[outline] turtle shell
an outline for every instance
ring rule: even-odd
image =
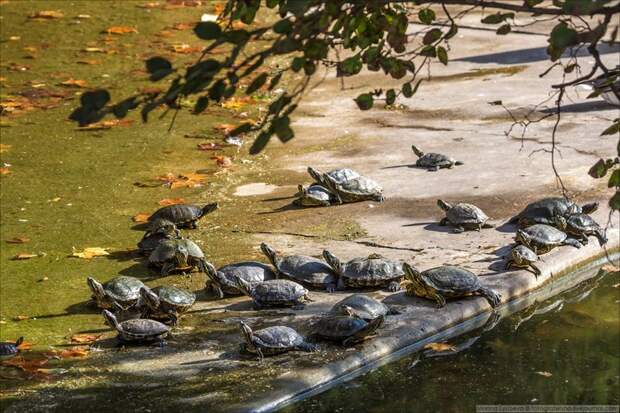
[[[383,201],[382,188],[378,183],[371,179],[361,176],[357,178],[339,183],[331,181],[330,189],[338,195],[343,202],[356,202],[366,200],[370,200]]]
[[[478,277],[473,273],[460,267],[454,266],[442,266],[434,268],[421,272],[421,278],[424,283],[441,294],[450,297],[456,297],[466,295],[474,292],[478,290],[482,287]]]
[[[346,168],[340,168],[342,169],[337,169],[330,171],[326,173],[332,180],[340,184],[349,181],[357,179],[361,177],[359,173],[353,170]]]
[[[188,252],[188,256],[197,259],[204,259],[204,254],[200,248],[193,241],[183,238],[181,239],[171,239],[162,241],[150,255],[149,257],[149,261],[154,264],[158,264],[169,261],[174,258],[179,245],[184,246]]]
[[[177,309],[183,309],[191,307],[194,303],[196,298],[195,294],[189,291],[173,286],[160,286],[151,290],[156,294],[157,294],[160,300],[170,306]]]
[[[19,351],[18,347],[15,342],[0,342],[0,360],[6,360],[11,358],[17,355]]]
[[[302,255],[290,255],[292,256],[278,257],[276,260],[277,269],[282,275],[315,288],[325,288],[331,284],[335,285],[337,282],[337,277],[332,268],[322,261],[316,258]]]
[[[539,259],[538,255],[529,248],[523,245],[517,245],[512,249],[511,254],[512,257],[517,264],[522,265],[528,262],[535,262]]]
[[[153,233],[149,234],[147,233],[141,240],[137,245],[141,253],[149,253],[156,249],[159,245],[161,243],[166,240],[174,238],[168,234],[160,233]]]
[[[170,221],[177,225],[185,224],[197,220],[203,215],[202,208],[196,205],[184,204],[176,204],[165,206],[159,209],[149,217],[149,221],[153,221],[157,219],[165,219]]]
[[[307,290],[302,285],[289,280],[277,279],[275,280],[268,280],[254,286],[251,292],[251,295],[254,300],[263,305],[271,305],[275,306],[280,305],[286,305],[297,302],[299,300],[307,294]]]
[[[242,262],[226,265],[217,270],[226,282],[221,282],[221,287],[226,294],[234,295],[238,295],[242,294],[236,286],[235,279],[237,277],[246,281],[252,284],[260,283],[264,281],[275,279],[276,275],[270,266],[259,262],[250,261],[246,262]]]
[[[162,323],[154,320],[146,319],[133,319],[124,321],[119,324],[119,335],[122,340],[127,341],[149,341],[161,339],[169,333],[169,328]]]
[[[304,343],[304,339],[298,332],[291,328],[286,326],[273,326],[252,332],[255,339],[253,343],[263,349],[268,349],[286,351],[301,345]]]
[[[600,226],[590,215],[584,214],[575,214],[570,216],[567,220],[567,228],[570,232],[577,233],[586,233],[601,230]]]
[[[302,206],[326,206],[330,205],[334,198],[333,194],[329,190],[323,186],[318,184],[314,184],[306,188],[304,193],[303,193],[297,198],[296,203]]]
[[[446,212],[446,216],[451,223],[459,225],[473,225],[484,224],[489,218],[481,209],[474,205],[466,203],[458,203],[451,208]]]
[[[580,206],[565,198],[561,197],[548,197],[528,204],[518,215],[510,221],[519,220],[519,227],[526,227],[535,224],[552,224],[554,216],[565,216],[577,213],[581,213],[581,208]]]
[[[436,153],[425,153],[424,155],[418,158],[416,162],[416,166],[428,168],[429,167],[446,167],[451,165],[455,163],[453,159],[448,156],[442,154]]]
[[[529,242],[532,247],[536,247],[540,251],[547,251],[561,244],[567,237],[566,233],[552,226],[544,224],[536,224],[521,230],[522,231],[530,236],[530,240]]]
[[[318,336],[328,340],[343,341],[353,336],[362,334],[367,336],[375,331],[368,330],[369,322],[357,317],[337,315],[327,315],[317,320],[314,324],[314,333]],[[374,329],[375,330],[383,323],[383,317],[379,317],[375,323],[376,325]],[[364,338],[361,335],[359,339]]]
[[[352,287],[365,287],[386,286],[392,282],[400,280],[404,274],[401,264],[376,254],[372,254],[365,258],[356,258],[346,263],[342,276],[345,285]]]
[[[344,305],[353,310],[353,314],[358,317],[365,320],[371,320],[381,316],[385,316],[389,314],[393,314],[393,310],[383,303],[369,296],[362,294],[354,294],[340,301],[333,306],[329,313],[333,315],[350,315],[349,311],[344,309]]]
[[[145,286],[141,281],[136,278],[127,276],[117,276],[103,285],[104,290],[109,298],[117,302],[122,305],[133,302],[137,302],[140,297],[140,289]]]

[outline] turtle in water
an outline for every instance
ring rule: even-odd
[[[169,239],[181,239],[181,233],[173,222],[166,219],[158,218],[152,222],[150,228],[145,233],[138,245],[139,252],[143,254],[149,254],[163,241]]]
[[[258,355],[261,360],[266,356],[279,354],[295,350],[307,352],[313,352],[319,350],[316,345],[306,342],[304,338],[294,329],[286,326],[274,326],[254,331],[244,322],[240,322],[240,328],[245,339],[245,343],[240,344],[243,351]]]
[[[373,298],[364,294],[354,294],[334,304],[334,305],[328,313],[332,315],[354,315],[366,321],[370,321],[380,316],[386,317],[384,316],[400,314],[400,312]]]
[[[362,176],[357,172],[348,168],[344,168],[332,170],[326,173],[321,172],[309,166],[307,169],[308,174],[315,180],[315,182],[325,187],[325,175],[329,176],[332,180],[340,184],[353,180],[357,179]]]
[[[559,216],[567,217],[574,214],[590,214],[598,209],[598,202],[589,203],[580,206],[564,197],[547,197],[531,203],[526,206],[520,213],[511,218],[508,222],[514,224],[518,223],[519,227],[522,228],[533,225],[538,224],[555,225],[554,217]]]
[[[579,238],[583,244],[588,244],[588,235],[594,235],[598,240],[600,247],[607,243],[605,232],[595,220],[589,215],[581,213],[582,214],[573,214],[566,218],[561,216],[555,216],[555,223],[558,229]]]
[[[285,255],[287,256],[278,255],[274,249],[265,243],[261,243],[261,250],[276,269],[277,275],[285,277],[313,288],[317,288],[324,289],[328,292],[332,292],[336,289],[338,278],[330,266],[318,259],[313,257],[301,255]]]
[[[177,325],[179,316],[189,310],[196,300],[195,294],[189,291],[173,286],[162,286],[151,289],[144,287],[140,291],[141,296],[149,312],[149,316],[159,319],[169,319],[173,325]]]
[[[415,165],[418,167],[427,169],[429,171],[437,171],[442,168],[452,168],[455,166],[464,164],[463,162],[455,160],[445,155],[437,153],[424,153],[418,148],[414,145],[412,145],[412,149],[418,158]]]
[[[438,224],[444,226],[449,224],[454,226],[454,232],[460,233],[466,230],[474,230],[479,231],[483,228],[493,228],[492,224],[488,223],[489,218],[481,209],[474,205],[466,203],[459,203],[452,205],[440,199],[436,203],[447,215]]]
[[[108,325],[109,325],[118,331],[118,339],[121,343],[125,342],[129,343],[136,342],[151,342],[158,341],[162,342],[165,337],[169,334],[169,328],[162,323],[154,320],[139,318],[141,319],[132,319],[119,322],[113,313],[104,309],[102,313]]]
[[[237,277],[243,279],[251,284],[258,283],[276,278],[275,272],[268,265],[258,262],[251,261],[247,262],[241,262],[227,265],[217,269],[210,263],[206,261],[206,274],[208,278],[207,287],[213,288],[221,299],[225,295],[239,295],[243,294],[238,288],[235,279]]]
[[[437,267],[420,272],[416,269],[407,263],[403,263],[403,269],[406,281],[404,283],[407,294],[424,298],[435,300],[439,308],[445,306],[447,298],[458,298],[473,295],[480,295],[484,297],[492,307],[498,306],[502,296],[493,290],[483,285],[475,274],[465,269],[455,266],[443,266]]]
[[[23,343],[24,339],[23,337],[19,337],[15,342],[0,342],[0,360],[7,360],[12,358],[16,356],[19,352],[19,346]]]
[[[128,276],[118,276],[103,284],[91,277],[87,277],[87,283],[92,293],[92,297],[95,301],[98,307],[105,309],[112,308],[127,309],[139,305],[140,295],[140,289],[145,286],[141,281],[136,278]]]
[[[561,245],[569,245],[580,249],[582,245],[578,240],[568,237],[566,233],[552,226],[544,224],[536,224],[526,228],[517,230],[516,240],[517,242],[526,246],[532,250],[537,254],[543,254],[549,252],[554,248]]]
[[[512,248],[510,257],[507,260],[505,269],[507,270],[514,266],[514,267],[525,268],[531,268],[535,274],[536,278],[541,275],[541,271],[535,263],[540,259],[536,253],[524,245],[519,244]]]
[[[159,209],[150,216],[148,220],[151,222],[161,218],[171,221],[179,228],[197,228],[197,222],[204,216],[216,210],[218,207],[218,203],[211,203],[202,207],[189,204],[177,204],[165,206]]]
[[[337,257],[327,250],[323,250],[323,256],[327,263],[331,266],[338,276],[338,289],[344,289],[347,287],[355,288],[376,287],[385,287],[392,292],[400,290],[400,284],[403,274],[400,263],[388,259],[378,254],[371,254],[367,257],[353,259],[343,264]]]
[[[206,272],[205,265],[205,256],[199,246],[189,239],[183,238],[181,239],[171,239],[162,241],[153,252],[149,255],[149,263],[156,268],[161,268],[160,272],[162,276],[169,275],[172,271],[179,270],[183,271],[192,269],[197,266],[201,271]]]
[[[370,200],[378,202],[383,202],[385,199],[383,195],[383,189],[378,183],[371,179],[363,176],[353,179],[339,182],[327,174],[323,174],[323,180],[325,185],[329,191],[333,193],[338,203],[350,203]]]
[[[322,185],[314,183],[306,188],[302,185],[298,185],[298,191],[294,204],[300,206],[308,207],[315,206],[329,206],[336,201],[335,197],[327,188]]]
[[[349,314],[345,315],[327,315],[320,318],[315,322],[313,328],[315,336],[327,340],[339,342],[344,346],[349,346],[363,341],[371,336],[383,323],[385,317],[381,315],[369,321],[367,321],[357,316],[354,309],[344,305],[343,310]]]
[[[242,278],[236,277],[237,288],[252,299],[256,309],[260,309],[270,307],[291,307],[299,309],[303,307],[305,301],[311,301],[308,296],[308,291],[301,285],[293,281],[281,279],[271,280],[256,284],[252,284]]]

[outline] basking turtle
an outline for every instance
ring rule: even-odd
[[[401,313],[396,310],[377,300],[367,295],[361,294],[354,294],[335,304],[330,311],[329,314],[334,315],[351,315],[356,316],[366,321],[370,321],[380,316],[395,315]]]
[[[348,168],[344,168],[332,170],[326,173],[323,173],[311,167],[308,167],[307,170],[309,174],[315,181],[317,183],[325,187],[325,175],[329,176],[332,180],[340,184],[349,181],[357,179],[362,176],[357,172]]]
[[[189,204],[177,204],[165,206],[156,211],[149,217],[149,221],[151,222],[161,218],[171,221],[177,226],[181,228],[197,228],[197,222],[204,216],[216,210],[218,207],[218,203],[211,203],[201,207]]]
[[[324,174],[324,183],[328,190],[334,194],[338,203],[349,203],[370,200],[378,202],[383,202],[385,199],[382,193],[383,191],[382,187],[372,179],[362,176],[355,179],[347,180],[339,182],[331,177],[327,174]]]
[[[140,289],[145,286],[141,281],[133,277],[125,276],[119,276],[112,279],[103,285],[91,277],[87,277],[87,283],[92,293],[92,297],[95,301],[98,307],[103,308],[114,308],[127,309],[138,304],[140,297]]]
[[[294,204],[301,206],[329,206],[337,200],[334,195],[325,187],[319,184],[313,184],[306,188],[302,185],[298,185],[298,192]]]
[[[169,239],[180,239],[181,235],[175,224],[167,219],[159,218],[153,221],[149,229],[138,244],[139,252],[143,254],[149,254],[163,241]]]
[[[118,340],[121,342],[145,342],[162,341],[169,333],[169,328],[162,323],[154,320],[146,319],[132,319],[120,322],[117,319],[114,314],[105,309],[102,313],[107,323],[112,327],[118,331]]]
[[[437,171],[442,168],[452,168],[455,166],[464,164],[463,162],[455,160],[445,155],[437,153],[424,153],[418,148],[414,145],[412,145],[412,149],[418,158],[416,161],[416,166],[418,167],[427,169],[429,171]]]
[[[567,218],[560,216],[556,216],[555,219],[556,226],[562,231],[579,238],[583,244],[588,244],[588,235],[594,235],[598,240],[600,246],[603,246],[607,241],[607,239],[604,231],[596,221],[590,215],[582,214],[575,214],[571,215]]]
[[[555,225],[554,216],[560,216],[567,217],[571,215],[581,213],[590,214],[598,209],[598,202],[589,203],[580,206],[564,197],[547,197],[528,204],[520,213],[510,219],[508,223],[518,223],[521,228],[537,224]]]
[[[281,279],[271,280],[265,281],[254,285],[241,278],[236,277],[237,288],[252,299],[256,309],[260,309],[268,307],[293,307],[302,308],[304,302],[309,301],[308,292],[303,286],[293,281]]]
[[[322,256],[338,275],[338,288],[343,289],[347,287],[355,288],[376,287],[386,287],[390,291],[396,291],[400,290],[400,284],[403,274],[400,263],[388,259],[378,254],[371,254],[367,257],[353,259],[343,264],[335,255],[325,249]]]
[[[276,269],[277,274],[301,283],[310,287],[324,289],[328,292],[335,291],[338,280],[337,276],[332,269],[327,264],[320,260],[309,256],[297,255],[279,256],[274,249],[265,243],[262,243],[260,247],[262,251]]]
[[[487,299],[492,308],[500,304],[501,296],[490,288],[484,286],[475,274],[465,269],[455,266],[442,266],[430,269],[420,272],[407,263],[403,263],[403,270],[405,273],[405,283],[407,294],[429,299],[436,301],[439,308],[445,306],[447,298],[458,298],[471,295],[480,295]]]
[[[507,261],[505,269],[507,270],[511,268],[512,266],[522,268],[528,268],[528,267],[532,269],[537,278],[541,273],[540,269],[534,264],[540,259],[536,253],[524,245],[516,245],[511,251],[511,255]]]
[[[493,228],[492,224],[488,223],[489,218],[481,209],[474,205],[466,203],[459,203],[452,205],[440,199],[436,203],[442,210],[446,212],[446,217],[441,220],[439,224],[443,226],[450,224],[454,226],[454,232],[460,233],[467,229],[480,231],[483,228]]]
[[[286,326],[274,326],[254,331],[244,322],[240,322],[240,327],[246,342],[241,344],[242,351],[257,354],[261,360],[265,356],[273,355],[295,350],[307,352],[313,352],[319,350],[316,345],[306,342],[304,338],[295,330]]]
[[[348,312],[348,315],[327,315],[320,318],[315,322],[313,327],[315,336],[327,340],[339,342],[344,346],[349,346],[359,342],[363,341],[376,331],[382,324],[385,317],[381,315],[369,321],[367,321],[355,315],[355,310],[349,307],[343,306],[344,311]]]
[[[581,243],[575,239],[569,238],[566,233],[552,226],[543,224],[536,224],[526,228],[517,230],[516,241],[528,247],[537,254],[543,254],[549,252],[554,248],[561,245],[570,245],[576,248],[581,248]]]
[[[207,287],[214,288],[220,298],[224,298],[224,295],[238,295],[243,294],[238,288],[235,279],[237,277],[243,279],[251,284],[258,283],[276,278],[276,274],[268,265],[258,262],[248,261],[250,262],[241,262],[224,266],[216,270],[212,263],[206,262],[206,274],[209,279],[207,282]]]
[[[178,316],[191,308],[195,301],[196,297],[194,293],[183,289],[172,286],[162,286],[151,289],[144,287],[139,291],[146,306],[149,310],[149,315],[155,318],[170,319],[173,325],[178,325]]]
[[[23,337],[19,337],[15,342],[0,342],[0,360],[7,360],[12,358],[16,356],[19,352],[19,347],[24,341]]]
[[[205,256],[199,246],[189,239],[181,238],[183,239],[170,239],[162,241],[149,256],[149,263],[155,267],[161,268],[161,275],[164,276],[176,270],[190,270],[197,266],[201,271],[206,272],[205,265]]]

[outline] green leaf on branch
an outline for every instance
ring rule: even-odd
[[[394,89],[389,89],[386,93],[386,104],[389,105],[393,105],[396,99],[396,93]]]
[[[418,17],[421,22],[428,25],[432,24],[436,17],[435,13],[432,9],[426,8],[421,10],[418,13]]]
[[[609,179],[608,183],[608,187],[610,188],[615,187],[620,188],[620,169],[615,169],[617,170],[614,170]]]
[[[515,14],[513,13],[497,13],[495,14],[489,15],[485,17],[481,20],[482,23],[487,24],[497,24],[501,23],[507,19],[514,19]]]
[[[194,28],[194,32],[196,36],[203,40],[212,40],[216,39],[220,36],[222,32],[220,27],[217,23],[213,22],[199,22]]]
[[[267,73],[262,73],[253,80],[247,88],[246,91],[246,95],[250,95],[255,92],[263,86],[266,82],[268,76]]]
[[[311,59],[316,60],[322,59],[327,56],[328,48],[327,43],[324,41],[316,39],[312,39],[307,41],[304,48],[304,52],[305,56]]]
[[[437,57],[442,64],[447,65],[448,63],[448,56],[447,51],[444,47],[440,46],[438,46],[437,49]]]
[[[429,45],[427,46],[426,46],[420,51],[420,55],[433,58],[437,56],[436,50],[435,46]]]
[[[373,106],[374,101],[373,96],[369,93],[364,93],[355,98],[355,101],[359,108],[359,109],[364,110],[368,110],[372,108]]]
[[[360,72],[362,68],[361,56],[357,55],[352,57],[347,58],[339,64],[339,68],[342,73],[348,75],[354,75]]]
[[[305,58],[301,57],[295,57],[292,62],[291,64],[291,68],[294,72],[298,72],[302,69],[305,62]]]
[[[589,175],[594,178],[601,178],[605,176],[608,170],[608,166],[605,160],[601,159],[598,160],[590,169],[588,172]]]
[[[610,208],[615,211],[620,211],[620,191],[616,191],[613,197],[610,199],[609,204]]]
[[[413,96],[413,89],[411,83],[412,82],[408,82],[402,85],[401,91],[404,97],[409,98],[412,96]]]
[[[273,30],[275,33],[282,34],[287,34],[291,32],[293,28],[293,25],[291,21],[287,19],[284,19],[279,21],[273,25]]]
[[[428,45],[432,44],[440,38],[441,38],[442,33],[440,29],[435,28],[427,32],[423,38],[423,44]]]
[[[547,52],[550,56],[552,61],[559,59],[567,48],[578,44],[578,35],[577,31],[569,27],[565,22],[561,22],[554,27],[548,40],[549,46]]]
[[[505,35],[511,32],[511,25],[509,24],[505,24],[501,26],[496,30],[496,34],[501,35]]]
[[[223,35],[224,39],[228,42],[237,45],[241,45],[248,42],[250,35],[246,30],[241,29],[239,30],[235,30],[224,32]]]
[[[606,135],[611,135],[620,134],[620,120],[616,119],[614,122],[611,126],[604,130],[601,134],[601,136]]]

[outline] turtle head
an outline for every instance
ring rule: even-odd
[[[222,285],[220,276],[218,272],[214,266],[210,263],[206,261],[204,263],[204,271],[209,280],[207,284],[208,287],[209,283],[209,282],[218,289],[221,290]]]
[[[414,284],[420,284],[421,282],[421,274],[416,268],[409,264],[405,262],[403,262],[402,269],[404,273],[404,276],[405,280],[410,282]]]
[[[294,195],[298,197],[304,196],[307,194],[307,190],[303,185],[299,184],[298,187],[298,192]]]
[[[311,167],[308,167],[307,170],[308,174],[318,183],[322,183],[321,184],[324,182],[323,173]]]
[[[340,306],[341,313],[349,317],[355,317],[359,318],[354,309],[354,308],[348,305],[344,305],[344,304]]]
[[[521,229],[518,229],[516,233],[516,238],[515,236],[516,241],[521,243],[525,245],[525,246],[529,246],[530,237],[526,232]]]
[[[342,274],[344,271],[343,265],[341,261],[333,254],[329,251],[328,250],[324,250],[322,254],[323,257],[330,267],[338,274]]]
[[[155,310],[159,308],[160,304],[160,300],[158,296],[151,290],[143,286],[140,290],[140,295],[146,304],[150,309]]]
[[[121,329],[117,319],[115,315],[111,312],[107,310],[103,310],[102,314],[107,324],[117,330],[117,331]]]
[[[180,232],[172,221],[162,218],[158,218],[151,222],[148,230],[146,235],[158,234],[162,234],[164,235],[180,237]]]
[[[92,293],[94,300],[99,304],[106,302],[106,294],[102,284],[97,281],[91,277],[87,277],[87,283]]]
[[[562,231],[565,231],[567,226],[567,221],[565,217],[561,216],[554,216],[553,220],[556,227]]]
[[[218,209],[218,203],[210,203],[201,208],[201,216],[207,215],[208,214]]]
[[[590,214],[594,212],[598,209],[599,205],[599,203],[597,202],[593,202],[591,203],[585,204],[581,206],[582,213],[586,214]]]
[[[178,267],[182,268],[188,266],[189,251],[188,250],[186,246],[182,244],[177,244],[175,252],[175,259]]]
[[[446,212],[452,208],[452,205],[440,199],[437,200],[437,205],[444,211]]]
[[[263,242],[262,244],[261,242],[260,248],[263,253],[270,261],[273,265],[277,267],[276,262],[277,258],[277,254],[275,250],[270,246],[267,244]]]
[[[414,145],[412,145],[412,150],[416,155],[416,156],[420,157],[424,156],[424,152],[423,152],[418,148]]]
[[[244,294],[248,296],[251,296],[252,285],[247,281],[235,275],[234,280],[235,284],[238,289]]]
[[[21,336],[16,340],[15,345],[17,347],[18,347],[24,342],[24,338],[25,337]]]
[[[253,332],[251,328],[247,324],[242,321],[241,321],[239,325],[242,333],[247,343],[243,343],[242,346],[245,350],[250,350],[255,349],[255,345],[253,339]]]

